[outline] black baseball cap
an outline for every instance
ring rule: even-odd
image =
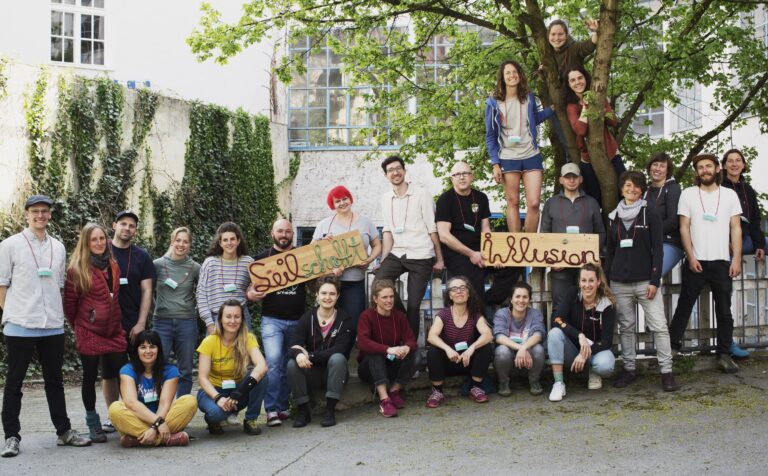
[[[40,204],[45,204],[52,208],[53,203],[52,199],[46,195],[34,195],[29,197],[25,203],[25,210],[29,209],[32,206]]]
[[[124,210],[117,213],[117,214],[114,221],[115,223],[119,221],[123,218],[127,216],[133,218],[138,225],[139,219],[138,215],[133,212],[129,210]]]

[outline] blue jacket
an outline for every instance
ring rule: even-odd
[[[501,129],[497,99],[490,97],[486,100],[485,114],[486,136],[486,143],[490,158],[492,164],[499,164],[499,155],[501,147]],[[549,106],[539,111],[533,93],[529,92],[527,101],[528,109],[529,126],[530,132],[534,144],[538,149],[537,138],[537,126],[554,114],[554,112]],[[532,122],[530,118],[534,119]]]

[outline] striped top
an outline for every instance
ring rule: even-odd
[[[208,325],[213,325],[219,309],[224,302],[229,299],[237,299],[243,305],[247,304],[246,292],[251,283],[248,267],[254,260],[249,256],[239,256],[237,264],[230,262],[223,262],[220,256],[206,258],[201,267],[197,290],[197,305],[200,318]],[[233,284],[235,289],[229,291]]]
[[[443,328],[439,337],[449,346],[454,347],[456,343],[465,342],[470,345],[476,341],[479,335],[477,328],[477,321],[480,316],[470,316],[464,326],[460,328],[455,325],[452,314],[451,307],[442,310],[436,315],[443,322]]]

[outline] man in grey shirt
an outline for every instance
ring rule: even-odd
[[[64,330],[64,315],[61,294],[65,279],[65,249],[62,243],[49,235],[46,230],[51,217],[52,199],[43,195],[34,195],[26,201],[24,215],[28,226],[19,233],[8,238],[0,243],[0,306],[3,310],[2,324],[6,348],[6,362],[7,370],[2,409],[2,421],[5,439],[5,445],[0,453],[1,457],[13,457],[18,455],[21,437],[19,416],[21,410],[22,386],[29,365],[36,351],[42,369],[49,412],[58,436],[57,445],[86,446],[91,444],[90,439],[81,437],[71,426],[66,409],[62,371],[65,341]]]

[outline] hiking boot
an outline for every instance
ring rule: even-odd
[[[594,390],[601,389],[602,387],[602,378],[596,374],[595,374],[590,371],[589,373],[588,382],[588,389],[590,390]]]
[[[311,420],[311,416],[309,408],[309,403],[299,404],[298,412],[293,424],[293,428],[298,428],[305,427]]]
[[[529,391],[531,395],[537,396],[542,394],[544,390],[543,389],[539,381],[535,381],[533,382],[529,382]]]
[[[635,371],[624,370],[618,379],[614,382],[613,387],[616,388],[624,388],[630,385],[636,381],[637,377]]]
[[[168,439],[164,444],[166,446],[187,446],[189,443],[189,435],[183,431],[179,431],[181,432],[171,433]]]
[[[489,399],[485,392],[478,386],[474,386],[470,389],[469,396],[470,399],[477,403],[486,403]]]
[[[564,383],[555,381],[549,397],[549,400],[553,402],[561,401],[566,395],[566,387]]]
[[[385,398],[379,402],[379,410],[382,415],[387,418],[392,417],[397,417],[397,409],[391,400],[391,398]]]
[[[209,434],[214,435],[219,435],[224,434],[224,430],[223,427],[220,422],[207,422],[207,428],[209,432]]]
[[[394,405],[398,409],[403,409],[406,405],[405,400],[402,396],[401,391],[390,391],[389,394],[389,398]]]
[[[720,354],[718,357],[718,366],[724,373],[733,374],[738,372],[739,368],[733,360],[730,355],[726,354]]]
[[[18,437],[13,436],[5,439],[5,444],[1,452],[0,451],[0,456],[5,457],[16,457],[19,453],[19,449],[20,441]]]
[[[114,433],[116,430],[110,419],[106,419],[101,425],[102,426],[102,430],[106,433]]]
[[[512,392],[509,385],[509,380],[501,380],[500,379],[497,393],[501,396],[506,397],[511,396]]]
[[[335,413],[335,409],[327,407],[324,413],[323,418],[321,421],[321,427],[330,427],[336,425]]]
[[[662,387],[665,392],[673,392],[679,389],[679,387],[674,378],[672,372],[666,373],[661,373],[661,383]]]
[[[107,436],[104,430],[103,430],[100,418],[96,411],[86,411],[86,423],[89,429],[89,436],[90,440],[94,443],[103,443],[107,441]]]
[[[262,431],[258,425],[256,419],[250,420],[245,419],[243,423],[243,429],[246,434],[253,435],[260,435]]]
[[[91,440],[88,438],[80,436],[73,428],[61,435],[57,437],[57,446],[67,446],[82,447],[91,445]]]
[[[426,405],[429,408],[435,408],[439,407],[445,398],[443,393],[439,390],[433,388],[432,392],[427,400]]]
[[[735,341],[732,341],[729,351],[731,356],[736,359],[744,359],[750,356],[750,352],[746,351],[738,346]]]
[[[282,421],[279,416],[279,412],[268,412],[267,415],[267,426],[272,427],[280,426],[282,423]]]
[[[126,435],[122,435],[120,439],[120,443],[123,448],[131,448],[136,447],[141,445],[141,444],[138,439],[138,438],[132,436]]]

